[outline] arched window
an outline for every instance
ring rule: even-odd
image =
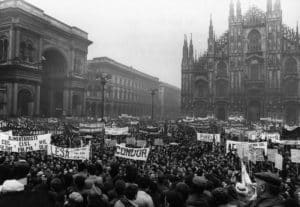
[[[222,81],[223,82],[218,81],[216,87],[216,96],[219,97],[223,97],[227,96],[228,88],[228,86],[226,82]]]
[[[296,80],[287,80],[285,84],[287,85],[285,85],[285,89],[284,93],[289,96],[297,96],[297,91],[298,85]]]
[[[252,52],[261,51],[261,37],[260,33],[256,30],[253,30],[249,33],[248,38],[249,42],[248,47],[249,52]]]
[[[226,64],[222,61],[218,63],[217,68],[217,75],[221,77],[226,77],[227,75],[227,69],[225,68],[227,68]]]
[[[253,62],[250,66],[250,79],[253,80],[259,80],[259,65],[256,61],[254,64]]]
[[[23,40],[20,44],[20,57],[22,61],[31,63],[34,62],[35,58],[34,55],[35,57],[35,49],[33,45],[32,41],[28,40],[24,41]]]
[[[285,72],[288,74],[293,74],[297,73],[297,61],[293,58],[289,58],[285,63]]]
[[[5,62],[7,60],[8,52],[8,40],[6,36],[2,36],[1,38],[0,36],[0,62]]]
[[[196,83],[196,93],[194,94],[198,95],[196,96],[200,98],[205,97],[208,95],[208,87],[207,83],[201,81],[198,81],[197,85]]]

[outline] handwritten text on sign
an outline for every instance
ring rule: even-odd
[[[116,149],[115,156],[118,157],[135,160],[146,161],[148,157],[150,150],[150,148],[130,148],[119,145],[116,145]]]
[[[46,154],[50,155],[64,159],[75,160],[85,160],[89,159],[90,150],[90,146],[83,147],[77,148],[68,148],[58,147],[53,145],[49,145],[48,148],[48,153]]]

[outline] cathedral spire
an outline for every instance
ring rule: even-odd
[[[276,0],[274,7],[274,10],[279,11],[281,11],[281,0]]]
[[[190,63],[192,63],[194,59],[194,55],[192,54],[194,54],[193,43],[192,36],[192,32],[191,35],[189,49],[189,53],[188,51],[189,59]]]
[[[237,18],[241,18],[242,17],[241,6],[240,0],[237,1],[236,12]]]
[[[209,38],[212,39],[213,37],[214,32],[213,31],[213,25],[212,20],[212,16],[210,13],[210,19],[209,32]]]
[[[182,63],[182,68],[183,70],[186,69],[188,62],[188,46],[187,37],[185,33],[184,38],[183,50]]]
[[[267,3],[267,13],[271,13],[272,11],[272,0],[268,0]]]
[[[229,18],[232,19],[234,18],[234,5],[232,0],[231,0],[230,5]]]
[[[297,20],[296,31],[296,43],[297,49],[299,46],[299,31],[298,26],[298,22]]]

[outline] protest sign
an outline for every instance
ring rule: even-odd
[[[128,127],[120,128],[115,127],[109,128],[110,127],[105,127],[105,134],[108,135],[116,135],[114,136],[123,135],[128,135],[128,131],[129,129]]]
[[[278,133],[271,133],[263,132],[260,136],[261,139],[264,140],[270,140],[275,143],[277,143],[280,139],[280,134]]]
[[[268,149],[267,154],[268,160],[271,162],[275,163],[275,157],[278,152],[278,149]]]
[[[126,144],[131,145],[135,145],[136,144],[136,140],[135,137],[127,137],[126,140]]]
[[[142,147],[146,146],[147,142],[144,140],[138,140],[137,139],[136,144],[138,147]]]
[[[215,134],[201,133],[197,133],[197,141],[208,142],[220,142],[220,134]]]
[[[148,157],[149,151],[150,153],[150,148],[130,148],[122,146],[117,144],[116,146],[116,150],[115,155],[116,157],[120,157],[122,158],[135,160],[146,161]]]
[[[295,163],[300,163],[300,150],[296,149],[291,149],[291,161]]]
[[[162,139],[158,139],[158,138],[154,140],[154,145],[159,146],[163,146],[164,144],[164,143]]]
[[[80,123],[79,126],[79,132],[82,133],[97,133],[102,132],[102,131],[104,127],[104,123],[96,122],[98,123]]]
[[[42,150],[47,150],[47,145],[50,144],[51,140],[51,134],[38,135],[28,136],[9,136],[2,134],[0,134],[0,151],[16,152],[20,153],[21,152],[28,152]]]
[[[76,148],[67,148],[59,147],[52,145],[48,145],[48,149],[47,154],[50,155],[64,159],[71,160],[85,160],[89,159],[90,151],[90,145],[84,147]]]
[[[249,143],[249,149],[251,147],[255,148],[259,148],[264,150],[265,155],[267,155],[267,142],[252,142],[254,143]]]
[[[236,150],[238,145],[239,145],[243,142],[236,141],[228,140],[226,142],[226,153],[229,153],[231,149],[232,150]]]
[[[276,153],[278,154],[275,154],[275,168],[276,168],[280,170],[282,170],[283,158],[280,154]]]

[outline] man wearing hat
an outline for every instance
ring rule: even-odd
[[[257,173],[255,174],[256,182],[256,187],[257,199],[249,203],[248,207],[283,207],[284,205],[283,206],[284,199],[280,196],[281,180],[278,176],[269,172],[260,172],[262,173]]]

